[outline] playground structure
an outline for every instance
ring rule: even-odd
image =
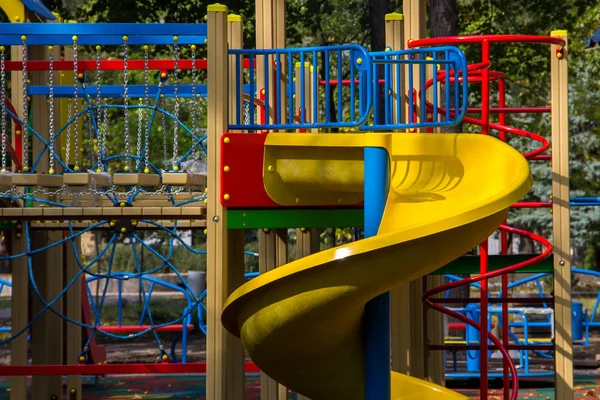
[[[481,397],[487,398],[488,350],[555,351],[557,398],[572,398],[571,324],[568,213],[566,32],[556,30],[551,37],[518,36],[424,39],[424,2],[408,1],[404,6],[406,21],[399,13],[386,16],[387,52],[370,52],[355,44],[301,49],[285,49],[285,14],[283,1],[257,1],[257,50],[242,49],[241,19],[221,5],[210,6],[206,25],[163,24],[159,33],[151,24],[11,24],[2,26],[4,46],[10,46],[11,61],[2,60],[4,70],[12,73],[11,108],[4,98],[2,111],[14,122],[2,161],[7,170],[0,178],[13,207],[2,208],[2,219],[15,222],[11,239],[13,279],[12,367],[0,367],[0,374],[13,376],[11,398],[25,399],[27,374],[44,380],[42,398],[61,395],[61,374],[66,375],[70,398],[82,398],[78,375],[133,373],[206,373],[208,399],[243,398],[243,371],[257,372],[257,365],[292,388],[315,397],[339,395],[334,382],[351,381],[357,386],[343,398],[361,397],[363,374],[366,399],[390,398],[389,353],[385,345],[391,332],[393,370],[443,385],[443,350],[479,350]],[[186,335],[190,316],[203,300],[182,282],[189,304],[179,320],[157,327],[148,308],[149,325],[101,327],[97,303],[92,305],[92,316],[80,323],[82,286],[78,282],[98,260],[81,261],[76,238],[87,230],[104,229],[113,233],[104,251],[108,256],[122,235],[152,252],[135,231],[150,228],[169,233],[171,251],[174,242],[182,243],[180,230],[207,227],[206,363],[175,363],[156,335],[161,364],[105,365],[93,342],[98,333],[125,339],[172,328]],[[306,370],[318,372],[308,344],[298,349],[296,371],[283,369],[279,357],[291,354],[289,348],[264,350],[271,340],[244,341],[258,364],[246,363],[240,342],[224,330],[220,317],[231,332],[239,333],[237,312],[257,321],[253,326],[269,340],[274,333],[289,342],[289,336],[270,330],[272,316],[253,316],[243,303],[256,292],[267,292],[283,274],[317,271],[316,285],[335,278],[318,275],[368,250],[392,266],[385,245],[397,251],[412,251],[417,271],[387,276],[386,285],[371,283],[356,263],[349,287],[369,287],[357,301],[348,329],[339,332],[354,338],[355,361],[337,360],[339,365],[352,369],[350,375],[320,375],[326,381],[307,379]],[[553,252],[554,298],[536,302],[554,305],[555,344],[509,343],[508,303],[524,299],[488,299],[487,279],[502,275],[503,293],[508,293],[507,274],[547,258]],[[525,261],[509,262],[501,269],[489,269],[486,241],[479,248],[480,267],[470,273],[481,275],[442,286],[441,274],[420,278],[461,255],[487,237],[503,220],[510,207],[553,207],[554,246],[541,237],[503,224],[500,231],[528,236],[542,244],[542,252]],[[497,81],[500,94],[504,89],[504,75],[491,69],[489,46],[496,42],[520,42],[550,45],[553,109],[507,107],[501,94],[498,107],[490,107],[491,82]],[[490,336],[488,323],[482,324],[480,335],[491,339],[463,345],[444,343],[443,319],[422,306],[422,295],[428,307],[451,315],[472,326],[479,324],[446,307],[451,301],[433,296],[448,289],[481,280],[479,299],[452,299],[455,305],[479,302],[480,321],[488,321],[491,303],[501,304],[502,343]],[[529,161],[552,161],[555,182],[551,202],[517,202],[528,190],[528,167],[517,153],[500,142],[512,134],[535,140],[540,146],[524,154]],[[364,226],[366,240],[304,258],[284,268],[263,274],[287,263],[287,228],[298,228],[299,255],[318,252],[317,228]],[[508,113],[552,111],[552,140],[504,124]],[[243,229],[260,229],[260,275],[226,299],[243,283]],[[33,355],[33,366],[26,366],[27,284],[42,303],[31,307],[39,319],[31,338],[33,346],[56,345],[55,354]],[[195,111],[198,95],[207,97],[206,141],[198,124],[189,128],[179,120],[180,102],[187,98]],[[177,271],[168,254],[156,254],[158,267],[130,274],[121,271],[93,272],[93,279],[152,280],[149,274],[164,267]],[[416,237],[402,232],[410,217],[416,225],[425,212],[441,213],[437,201],[450,206],[455,220],[426,225]],[[123,139],[136,134],[126,120],[139,117],[136,151],[127,139],[119,152],[107,155],[107,142],[120,136],[107,130],[115,120],[123,120]],[[462,121],[480,126],[484,135],[497,130],[500,141],[485,136],[432,134],[437,128]],[[394,374],[393,395],[399,398],[413,390],[429,397],[436,386]],[[366,306],[365,366],[361,366],[360,317],[364,303],[394,282],[403,286],[391,292],[391,321],[385,293]],[[403,192],[385,207],[388,154],[397,172],[405,170],[409,180],[390,181]],[[440,233],[457,235],[438,260],[417,265]],[[261,385],[265,399],[286,398],[288,390],[264,374]],[[482,62],[468,65],[457,44],[482,45]],[[481,85],[482,107],[467,107],[467,81]],[[150,139],[162,136],[173,150],[160,155],[148,154]],[[505,398],[509,398],[509,377],[517,374],[508,357],[504,362]],[[62,365],[62,318],[67,318],[67,365]],[[48,260],[65,261],[67,288]],[[155,111],[165,116],[172,136],[153,125]],[[171,59],[157,60],[149,56],[156,46],[166,46]],[[487,209],[465,195],[464,188],[479,189]],[[406,158],[423,165],[428,174],[413,176]],[[483,191],[477,169],[496,172]],[[118,85],[104,85],[105,71],[118,71]],[[207,42],[207,60],[194,59],[193,50]],[[102,49],[119,48],[117,60],[103,60]],[[321,134],[317,130],[350,129],[353,134]],[[407,238],[421,239],[423,248],[406,246]],[[127,80],[134,70],[143,83],[136,85]],[[194,80],[205,69],[207,86]],[[471,234],[466,242],[457,238],[463,228]],[[203,166],[206,162],[208,194],[204,190]],[[507,178],[507,159],[517,164]],[[321,296],[311,296],[307,304],[319,305]],[[321,341],[320,356],[332,343]],[[257,308],[268,308],[269,294]],[[126,58],[135,49],[142,59]],[[172,99],[172,112],[168,111],[164,98]],[[498,114],[499,123],[489,122],[492,114]],[[298,331],[307,340],[315,333]],[[303,309],[292,299],[290,309]],[[316,328],[312,318],[304,328]],[[458,395],[439,388],[449,398]],[[512,399],[519,387],[513,381]],[[66,314],[60,303],[65,294]],[[193,124],[199,114],[191,110]],[[104,110],[113,110],[109,121]],[[478,164],[488,160],[487,170]],[[143,294],[148,306],[151,294]],[[189,247],[197,255],[205,252]]]

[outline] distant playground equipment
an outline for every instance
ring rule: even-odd
[[[555,352],[556,399],[572,398],[572,333],[569,240],[567,73],[567,33],[555,30],[551,36],[493,35],[423,40],[423,2],[405,1],[406,16],[391,14],[386,17],[387,51],[370,52],[357,44],[285,49],[285,14],[281,1],[257,0],[257,49],[243,49],[242,19],[220,4],[208,6],[207,24],[115,24],[13,23],[0,25],[2,169],[0,183],[5,204],[0,218],[11,223],[12,293],[11,366],[0,367],[0,375],[12,376],[11,399],[25,399],[28,375],[34,378],[33,388],[42,399],[63,397],[62,375],[66,375],[69,398],[82,399],[80,375],[147,373],[206,373],[208,400],[243,399],[244,372],[262,372],[263,399],[274,400],[287,388],[314,399],[464,398],[444,386],[444,351],[463,351],[478,354],[478,373],[481,398],[487,398],[490,350],[503,355],[504,398],[517,399],[519,375],[510,351]],[[525,43],[550,46],[552,107],[508,107],[504,74],[492,69],[491,44]],[[145,305],[136,326],[101,324],[107,284],[96,302],[87,298],[87,282],[138,280]],[[154,364],[107,364],[105,350],[94,342],[99,334],[127,340],[146,334],[155,336],[159,361]],[[178,287],[187,304],[179,318],[164,324],[153,323],[150,299],[157,285],[166,286],[151,275],[166,268],[181,277]],[[525,304],[553,308],[554,343],[535,343],[527,338],[511,344],[511,309],[529,327],[528,314],[508,304]],[[554,296],[532,299],[508,297],[508,273],[527,272],[554,254],[545,272],[554,276]],[[506,217],[511,208],[547,207],[553,210],[553,241],[507,224]],[[207,290],[199,294],[181,275],[172,258],[176,245],[207,261]],[[553,198],[521,201],[532,185],[528,163],[552,160]],[[317,228],[363,226],[365,238],[319,253]],[[506,117],[512,113],[552,113],[552,139],[508,125]],[[206,363],[185,362],[191,316],[196,311],[207,338]],[[244,276],[244,229],[259,229],[259,276]],[[81,259],[78,241],[82,233],[105,229],[109,239],[91,261]],[[528,237],[539,244],[540,254],[507,257],[507,233]],[[468,343],[445,343],[442,314],[458,319],[469,336]],[[182,333],[182,358],[167,350],[157,333],[162,329]],[[113,258],[118,244],[129,246],[134,256],[134,273],[120,270]],[[442,296],[448,289],[478,283],[480,298],[449,299]],[[481,128],[481,134],[436,134],[436,129],[464,122]],[[206,250],[194,248],[182,236],[183,230],[207,229]],[[157,251],[138,231],[155,230],[167,236],[167,251]],[[297,261],[287,264],[287,228],[298,228]],[[501,257],[488,256],[487,238],[499,228],[502,245]],[[480,45],[482,61],[468,63],[458,45]],[[27,365],[27,332],[32,325],[32,348],[49,348]],[[488,279],[502,277],[502,295],[489,297]],[[469,84],[481,89],[481,106],[469,105]],[[491,335],[491,315],[498,315],[502,338]],[[142,267],[138,246],[153,257],[153,265]],[[443,284],[442,275],[459,273],[473,276]],[[23,11],[17,22],[25,22],[28,14],[12,1],[6,12]],[[160,155],[149,152],[152,140],[164,146]],[[240,337],[253,362],[245,363],[244,350],[234,336]],[[491,91],[498,89],[498,106],[490,105]],[[477,245],[479,256],[462,256]],[[170,59],[155,59],[160,48]],[[522,137],[527,144],[509,141],[512,136]],[[205,43],[207,59],[197,57]],[[26,300],[30,284],[35,302]]]

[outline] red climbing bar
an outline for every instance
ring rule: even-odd
[[[517,113],[515,114],[524,113],[551,113],[551,107],[505,107],[507,108],[500,107],[495,108],[490,108],[489,112],[493,114],[508,113]],[[477,107],[467,107],[467,113],[481,113],[481,108]],[[500,125],[504,125],[504,122],[500,121]]]
[[[566,44],[564,39],[557,37],[530,35],[491,35],[453,36],[435,38],[416,39],[411,39],[407,42],[409,48],[428,46],[455,45],[470,44],[480,44],[485,41],[489,43],[520,43],[543,44],[551,44],[563,46]]]

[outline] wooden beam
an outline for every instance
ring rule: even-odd
[[[28,306],[29,284],[28,266],[27,257],[19,257],[11,261],[12,286],[11,303],[11,312],[12,320],[11,325],[13,334],[23,329],[28,324]],[[27,337],[28,333],[27,331],[11,341],[11,365],[26,365],[28,360],[28,342]],[[11,377],[10,384],[10,400],[22,400],[27,398],[27,377],[22,377]],[[12,247],[13,254],[21,254],[27,252],[25,236],[20,234],[18,236],[14,230],[12,233]]]
[[[228,354],[232,350],[227,348],[229,335],[220,322],[223,305],[229,293],[228,261],[229,251],[229,238],[226,226],[226,213],[219,196],[220,164],[220,142],[222,133],[228,129],[228,74],[227,16],[228,10],[226,6],[219,4],[208,5],[208,34],[207,57],[210,66],[208,70],[207,131],[207,147],[209,155],[207,165],[208,198],[207,243],[207,321],[208,328],[206,357],[207,367],[207,400],[221,400],[227,398],[228,386]]]
[[[81,238],[79,235],[74,242],[68,241],[65,245],[65,259],[66,263],[65,278],[65,282],[69,283],[74,281],[71,287],[67,290],[66,297],[66,316],[71,319],[77,321],[82,321],[81,292],[83,275],[74,280],[74,279],[80,271],[75,255],[81,251]],[[66,364],[74,364],[78,363],[78,358],[82,349],[82,328],[75,324],[66,322]],[[82,387],[80,375],[68,375],[67,380],[66,392],[69,400],[82,400]]]
[[[568,47],[561,50],[553,44],[550,48],[552,123],[552,192],[554,272],[555,366],[555,395],[557,400],[574,399],[573,374],[573,358],[571,300],[571,274],[569,197],[569,132],[568,109]],[[551,32],[552,37],[560,37],[567,41],[567,31],[560,30]]]

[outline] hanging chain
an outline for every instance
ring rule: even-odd
[[[106,145],[106,141],[108,132],[108,108],[106,105],[103,110],[102,133],[101,132],[102,142],[102,153],[105,159],[107,158],[106,149],[107,149]],[[111,167],[107,168],[108,173],[109,172],[111,171],[108,171]],[[107,99],[103,100],[106,104]]]
[[[105,156],[104,151],[104,140],[102,132],[102,127],[101,123],[102,119],[102,108],[101,85],[101,46],[98,45],[95,47],[96,51],[96,84],[97,94],[96,103],[97,109],[96,111],[97,119],[96,123],[98,132],[97,131],[98,139],[98,172],[105,172],[104,160]]]
[[[144,123],[144,101],[141,97],[139,99],[138,118],[136,152],[137,157],[136,162],[136,169],[138,172],[142,161],[141,155],[142,135],[142,131]]]
[[[148,108],[149,106],[149,55],[148,51],[149,47],[145,44],[144,49],[144,113],[144,117],[145,123],[144,127],[145,133],[144,146],[145,144],[144,165],[144,172],[149,174],[150,170],[149,165],[150,147],[149,136],[150,134],[149,129],[150,117]]]
[[[26,172],[29,170],[29,111],[28,86],[28,78],[27,65],[28,51],[26,41],[27,37],[22,35],[22,89],[23,105],[22,114],[23,118],[22,135],[22,140],[23,152],[22,159],[23,171]]]
[[[191,45],[191,57],[192,67],[191,71],[192,85],[192,105],[191,109],[192,129],[193,136],[192,139],[192,143],[193,159],[198,161],[198,151],[197,147],[198,145],[197,140],[199,140],[198,130],[197,115],[197,108],[199,100],[199,95],[196,94],[197,86],[196,54],[196,45]]]
[[[167,122],[166,117],[164,113],[161,113],[161,122],[163,141],[163,145],[164,165],[164,169],[167,170],[168,168],[168,160],[167,137]],[[162,106],[163,110],[166,110],[166,98],[162,96]]]
[[[130,152],[129,122],[129,83],[128,60],[128,45],[127,47],[128,37],[123,35],[124,67],[124,126],[125,148],[125,166],[124,170],[129,171],[131,167]]]
[[[178,141],[179,119],[179,109],[178,86],[178,62],[179,54],[178,37],[174,36],[173,41],[174,39],[173,51],[174,49],[174,71],[173,75],[174,95],[174,110],[173,149],[173,156],[172,167],[176,172],[179,168],[178,163]]]
[[[80,167],[80,157],[79,134],[79,90],[78,83],[80,75],[78,69],[78,51],[77,36],[73,36],[73,50],[74,66],[73,70],[74,80],[73,114],[74,118],[73,126],[74,144],[74,155],[73,153],[74,169],[75,171],[79,171]]]
[[[88,132],[90,149],[91,151],[90,156],[90,160],[91,164],[90,167],[93,167],[95,164],[95,147],[97,144],[97,140],[94,140],[94,115],[93,111],[90,106],[89,114],[88,112]]]
[[[54,109],[54,56],[53,52],[54,48],[53,46],[48,46],[49,54],[49,100],[48,98],[49,104],[49,167],[48,174],[55,174],[54,163],[55,159],[54,155],[55,149],[55,138],[54,136],[55,132]]]
[[[7,162],[6,158],[7,132],[7,127],[6,96],[6,75],[5,52],[6,48],[4,46],[0,46],[0,98],[0,107],[2,108],[1,115],[2,154],[1,156],[2,168],[2,172],[6,172],[6,168]]]
[[[66,165],[69,165],[70,161],[71,142],[72,124],[68,123],[66,135],[66,154],[65,161]],[[73,118],[72,113],[72,108],[73,104],[70,100],[67,105],[67,117],[69,122]]]

